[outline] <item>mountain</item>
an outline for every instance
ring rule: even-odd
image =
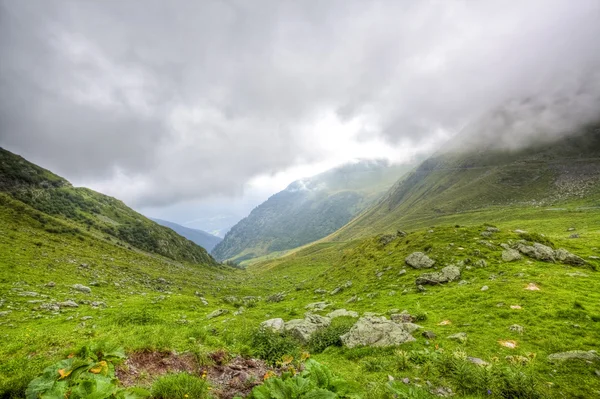
[[[222,238],[216,236],[206,232],[198,229],[194,229],[183,226],[176,223],[160,219],[150,218],[150,219],[159,224],[163,226],[167,227],[171,229],[180,235],[190,240],[200,246],[204,248],[209,252],[220,242],[222,241]]]
[[[600,197],[600,125],[592,125],[552,143],[538,144],[512,151],[496,149],[492,146],[438,153],[421,163],[417,168],[394,184],[379,203],[365,212],[328,238],[332,240],[345,240],[424,225],[433,220],[462,213],[471,214],[475,217],[478,213],[500,207],[559,207],[565,204],[577,204],[581,206],[598,206]]]
[[[101,235],[107,240],[148,252],[164,256],[174,260],[203,264],[215,265],[216,263],[205,249],[179,235],[170,229],[159,225],[136,212],[117,199],[107,196],[86,188],[73,187],[67,180],[26,160],[0,147],[0,192],[41,212],[37,217],[42,221],[48,220],[45,215],[73,222],[73,232],[84,230]]]
[[[212,253],[219,260],[232,259],[238,262],[276,252],[298,247],[322,238],[335,231],[379,198],[408,168],[407,166],[391,166],[383,161],[363,161],[344,165],[313,177],[293,182],[284,190],[274,195],[253,210],[248,217],[244,218],[228,232],[222,242],[215,247]]]

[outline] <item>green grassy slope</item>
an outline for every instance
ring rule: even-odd
[[[576,200],[583,206],[600,206],[600,128],[595,126],[583,130],[580,134],[571,136],[557,143],[548,144],[513,152],[488,150],[438,154],[427,160],[391,188],[382,201],[332,235],[329,239],[344,240],[415,226],[424,226],[431,220],[439,217],[499,207],[560,207],[563,203]]]
[[[284,190],[272,196],[252,211],[249,216],[238,223],[228,232],[223,241],[216,246],[212,253],[218,259],[231,259],[238,262],[301,246],[326,236],[341,227],[382,195],[408,168],[404,166],[388,166],[385,162],[365,161],[340,167],[311,178],[294,182]]]
[[[46,214],[76,222],[80,228],[97,231],[110,238],[145,251],[156,253],[177,260],[184,260],[196,263],[212,264],[216,263],[205,249],[180,236],[172,230],[159,225],[136,212],[117,199],[96,192],[86,188],[75,188],[67,181],[43,169],[4,149],[0,149],[0,191]]]

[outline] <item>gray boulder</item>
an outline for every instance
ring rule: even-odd
[[[386,317],[368,316],[359,319],[347,334],[341,336],[342,343],[347,347],[351,348],[359,346],[373,346],[378,347],[393,346],[408,342],[415,341],[415,339],[403,326],[385,318]]]
[[[284,329],[284,320],[281,318],[273,318],[275,319],[270,319],[265,321],[260,324],[260,328],[264,330],[269,330],[273,332],[277,332],[278,333],[283,331]]]
[[[585,260],[580,257],[571,253],[566,250],[561,248],[555,251],[554,255],[557,260],[562,263],[575,266],[580,266],[585,265]]]
[[[76,284],[71,287],[77,291],[84,293],[91,293],[91,288],[88,287],[80,284]]]
[[[535,243],[531,246],[520,243],[517,245],[517,249],[523,254],[535,259],[543,261],[548,261],[555,262],[555,257],[554,250],[547,246],[539,243]]]
[[[555,353],[548,356],[548,360],[551,362],[559,362],[567,360],[581,360],[593,362],[597,362],[600,361],[600,357],[597,352],[593,350],[588,351],[576,350],[564,352]]]
[[[294,319],[285,323],[284,330],[304,344],[308,343],[311,336],[318,330],[326,327],[330,325],[331,321],[329,318],[313,314],[307,313],[304,319]]]
[[[349,317],[358,318],[359,316],[357,312],[353,311],[349,311],[345,309],[338,309],[334,311],[327,314],[327,317],[331,319],[338,317]]]
[[[405,262],[410,266],[417,269],[428,268],[432,268],[435,263],[435,261],[431,259],[426,255],[422,252],[415,252],[406,257]]]
[[[522,258],[521,254],[517,250],[510,248],[506,249],[502,252],[502,260],[506,262],[511,262],[516,261],[522,259]]]
[[[460,278],[460,269],[455,266],[448,266],[443,268],[440,272],[428,273],[423,274],[416,279],[417,286],[426,284],[435,285],[449,282],[457,280]]]

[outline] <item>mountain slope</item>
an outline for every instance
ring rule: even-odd
[[[206,232],[198,229],[194,229],[183,226],[176,223],[160,219],[150,218],[150,219],[159,224],[166,227],[170,228],[178,234],[190,240],[200,246],[204,248],[209,252],[220,242],[222,241],[222,238],[216,236]]]
[[[396,183],[379,203],[328,238],[334,240],[346,240],[399,229],[426,225],[430,220],[458,213],[470,212],[502,206],[519,207],[557,206],[568,203],[583,206],[598,206],[600,195],[600,127],[592,126],[559,141],[510,152],[490,149],[443,153],[433,156],[422,163],[414,170]]]
[[[216,246],[212,253],[217,259],[232,259],[240,261],[264,255],[271,252],[286,250],[306,244],[326,236],[345,224],[379,197],[408,168],[404,166],[391,166],[381,161],[363,161],[358,163],[341,166],[311,178],[295,181],[284,190],[272,196],[252,211],[249,216],[242,220],[227,233],[223,241]]]
[[[215,265],[216,263],[205,249],[180,236],[171,229],[161,226],[129,208],[121,201],[86,188],[75,188],[66,180],[0,147],[0,191],[48,215],[75,222],[79,228],[102,234],[106,239],[133,246],[141,250],[164,256],[176,260],[188,261],[194,263]]]

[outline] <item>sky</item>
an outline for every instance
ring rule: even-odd
[[[600,0],[449,1],[284,1],[206,0],[138,1],[0,0],[0,145],[79,184],[116,197],[147,215],[221,233],[260,203],[295,180],[353,160],[381,158],[396,162],[409,162],[413,157],[438,150],[449,141],[458,147],[483,142],[514,149],[540,139],[551,140],[599,118],[600,103]]]

